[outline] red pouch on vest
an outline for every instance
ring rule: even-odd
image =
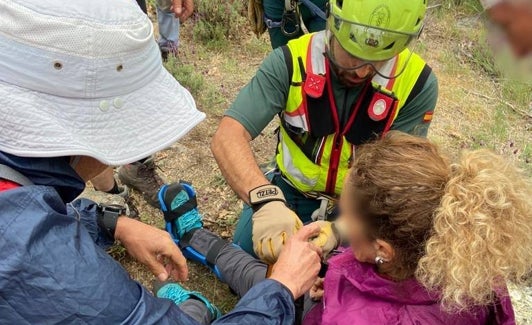
[[[325,76],[310,73],[306,75],[306,79],[304,85],[304,93],[313,98],[317,98],[321,97],[323,93],[325,88],[326,78]]]
[[[380,92],[375,92],[375,93],[368,107],[368,114],[371,119],[375,121],[380,121],[387,117],[389,110],[393,108],[394,102],[393,98]]]

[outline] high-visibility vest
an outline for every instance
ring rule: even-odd
[[[302,192],[318,192],[330,195],[339,195],[347,172],[354,157],[355,147],[386,133],[404,105],[414,98],[422,90],[431,71],[430,67],[416,54],[406,50],[387,62],[382,70],[392,75],[398,66],[402,66],[405,60],[409,60],[405,70],[395,79],[386,79],[377,75],[363,87],[345,126],[340,126],[329,69],[329,62],[324,56],[326,31],[305,35],[298,39],[290,41],[283,49],[291,81],[285,110],[281,114],[281,123],[276,161],[282,175]]]

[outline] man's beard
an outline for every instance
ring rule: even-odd
[[[336,76],[340,83],[346,87],[351,88],[353,88],[365,83],[370,80],[375,76],[375,72],[371,74],[364,78],[359,78],[357,74],[356,73],[352,74],[350,74],[346,72],[339,69],[335,65],[331,63],[332,69],[336,75]]]

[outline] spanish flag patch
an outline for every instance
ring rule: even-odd
[[[430,112],[426,112],[423,118],[423,122],[426,123],[428,123],[432,121],[433,117],[433,113],[435,112],[432,111],[428,111]]]

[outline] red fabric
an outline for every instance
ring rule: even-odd
[[[20,185],[16,183],[7,180],[1,179],[0,180],[0,192],[12,189],[19,187],[20,187]]]

